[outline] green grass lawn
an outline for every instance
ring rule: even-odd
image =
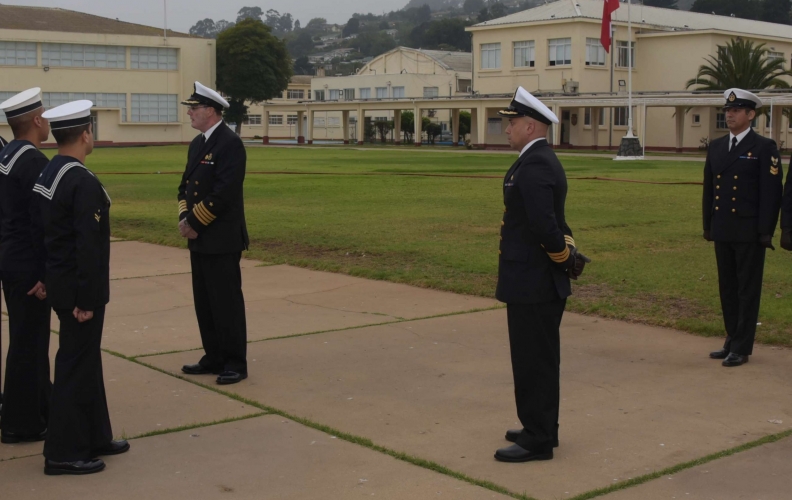
[[[515,156],[482,153],[448,154],[410,149],[388,150],[249,148],[245,192],[246,211],[251,241],[250,258],[491,297],[496,283],[498,243],[502,204],[500,176],[508,169]],[[702,176],[703,162],[616,162],[605,157],[561,157],[570,181],[566,215],[580,249],[594,260],[575,287],[569,310],[672,327],[703,335],[722,336],[713,245],[701,239],[700,185],[661,185],[574,179],[594,176],[662,182],[698,182]],[[96,150],[87,163],[99,176],[114,199],[112,227],[114,236],[177,246],[186,246],[177,231],[176,189],[185,164],[186,146]],[[792,254],[779,249],[768,254],[759,330],[759,341],[792,346]],[[433,174],[430,176],[391,174]]]

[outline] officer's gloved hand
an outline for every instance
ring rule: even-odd
[[[792,229],[782,230],[781,241],[781,247],[786,250],[792,251]]]
[[[760,235],[759,244],[765,248],[768,248],[772,250],[776,250],[772,243],[772,237],[769,235]]]
[[[712,241],[711,237],[710,232],[709,230],[704,230],[703,234],[703,238],[707,241]]]
[[[569,278],[573,280],[577,280],[579,276],[581,276],[584,270],[586,264],[591,262],[591,259],[587,257],[583,254],[579,252],[576,248],[572,247],[571,254],[574,260],[571,266],[567,270]]]

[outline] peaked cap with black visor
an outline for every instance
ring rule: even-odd
[[[194,93],[187,99],[181,102],[181,104],[189,106],[196,105],[203,105],[208,106],[220,111],[230,107],[229,103],[216,91],[205,86],[196,80],[194,83]]]
[[[559,123],[557,116],[545,105],[538,99],[525,90],[522,86],[518,87],[508,108],[498,111],[499,115],[507,118],[524,117],[529,117],[547,125],[555,124]]]

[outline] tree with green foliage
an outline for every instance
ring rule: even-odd
[[[459,129],[456,133],[459,141],[463,142],[468,134],[470,134],[471,128],[471,113],[467,111],[460,111],[459,118]]]
[[[408,44],[413,47],[420,47],[426,49],[440,49],[440,50],[452,48],[456,50],[467,51],[471,51],[471,39],[469,34],[464,29],[472,23],[459,18],[444,19],[423,23],[413,29],[408,39]]]
[[[386,143],[388,134],[394,129],[394,121],[390,120],[378,120],[374,122],[374,126],[380,138],[380,143]]]
[[[762,0],[696,0],[691,8],[691,12],[708,13],[714,13],[718,15],[729,16],[733,14],[736,17],[747,19],[756,19],[761,11]]]
[[[396,47],[396,42],[394,38],[383,32],[365,32],[360,34],[354,39],[346,41],[349,47],[356,48],[359,52],[365,56],[369,56],[373,57],[389,51]]]
[[[412,142],[415,124],[414,119],[414,113],[411,111],[403,111],[401,114],[400,124],[402,133],[404,137],[404,142],[408,143]]]
[[[493,20],[508,15],[508,9],[501,1],[497,1],[490,4],[488,8],[489,10],[489,14]]]
[[[789,0],[764,0],[759,18],[759,20],[781,24],[790,24],[790,11],[792,8],[792,2]]]
[[[261,8],[256,6],[257,7],[242,7],[238,13],[236,23],[240,22],[245,19],[261,20],[264,13]]]
[[[431,122],[425,126],[424,130],[427,134],[427,138],[430,144],[434,145],[437,137],[442,134],[442,126],[437,123]]]
[[[350,35],[359,33],[360,29],[360,22],[359,18],[353,17],[347,23],[342,32],[342,36],[345,38],[350,36]]]
[[[217,38],[219,34],[235,25],[237,23],[221,20],[216,22],[208,18],[199,21],[189,29],[189,34],[208,38]]]
[[[477,22],[480,23],[488,21],[492,19],[493,19],[487,7],[483,7],[479,12],[477,16]]]
[[[725,46],[717,46],[717,57],[707,56],[705,65],[700,66],[697,77],[689,80],[685,88],[697,87],[693,90],[724,90],[735,87],[750,90],[760,90],[770,88],[789,88],[790,86],[782,77],[792,76],[784,67],[785,63],[784,59],[769,58],[767,50],[764,43],[755,46],[753,41],[738,38],[729,40]]]
[[[303,57],[296,58],[294,62],[293,69],[294,74],[299,75],[314,75],[314,67],[309,61],[307,56],[301,56]]]
[[[671,9],[679,9],[677,4],[678,0],[644,0],[643,4],[647,6],[657,7]]]
[[[270,28],[260,20],[246,19],[219,35],[217,39],[217,89],[228,97],[231,107],[225,113],[226,120],[236,123],[238,135],[247,112],[246,101],[257,103],[279,97],[288,85],[292,74],[292,63],[284,42],[273,35]]]
[[[327,24],[327,20],[324,18],[311,18],[306,25],[304,29],[314,31],[319,31],[323,30],[325,25]]]
[[[286,40],[287,48],[291,56],[296,59],[307,55],[314,50],[315,44],[309,31],[302,30],[297,36],[291,36]]]
[[[463,4],[463,11],[467,14],[472,14],[478,12],[486,6],[484,0],[465,0]]]

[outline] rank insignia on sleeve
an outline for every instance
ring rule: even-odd
[[[99,214],[95,214],[94,217],[97,222],[100,222],[101,216]]]
[[[773,175],[778,175],[779,173],[779,169],[776,167],[772,167],[771,165],[770,169],[770,173]]]
[[[771,161],[774,167],[777,166],[779,159],[771,156]]]

